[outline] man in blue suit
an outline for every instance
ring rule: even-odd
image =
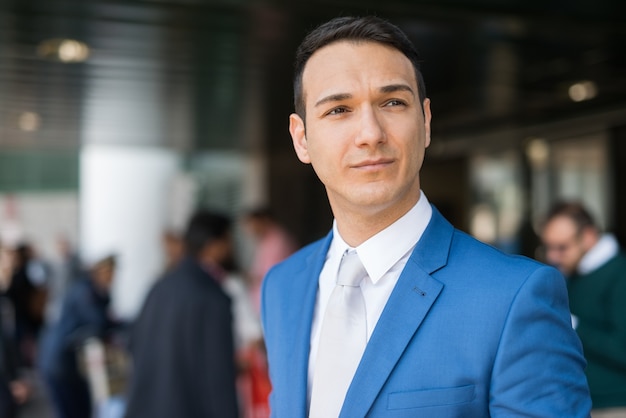
[[[414,46],[396,26],[376,17],[342,17],[323,24],[308,35],[297,51],[294,83],[296,112],[290,116],[290,131],[298,159],[312,166],[325,187],[335,219],[330,233],[273,268],[265,279],[262,294],[262,314],[272,382],[271,409],[274,418],[395,417],[519,417],[563,418],[588,417],[591,406],[580,343],[571,326],[564,279],[556,270],[525,258],[506,255],[453,228],[429,202],[420,188],[419,172],[430,140],[431,113]],[[333,299],[344,252],[356,252],[365,270],[357,288],[365,306],[365,316],[352,323],[365,323],[366,340],[345,387],[327,392],[336,382],[327,376],[328,353],[340,355],[342,348],[354,343],[347,338],[330,348],[326,330],[335,327],[325,314]],[[338,393],[341,401],[336,409],[328,408]],[[337,381],[345,379],[337,366]]]

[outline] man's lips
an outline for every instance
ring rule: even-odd
[[[375,159],[360,161],[351,165],[352,168],[367,169],[375,169],[383,167],[393,163],[394,159],[383,158],[379,159]]]

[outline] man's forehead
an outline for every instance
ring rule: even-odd
[[[555,217],[548,222],[545,229],[549,232],[558,233],[562,233],[576,230],[576,225],[573,219],[565,215],[560,215]]]
[[[352,71],[356,74],[361,75],[365,74],[370,70],[371,75],[378,64],[382,69],[385,62],[393,61],[404,62],[400,65],[391,65],[383,70],[395,76],[379,86],[382,90],[386,84],[402,84],[403,81],[413,89],[417,89],[417,82],[416,73],[413,65],[407,57],[399,50],[388,45],[372,41],[339,40],[324,46],[313,53],[304,67],[302,77],[302,94],[306,101],[307,89],[310,85],[313,76],[317,86],[337,82],[341,83],[346,80],[344,71]],[[385,57],[382,61],[374,62],[370,61],[372,48],[381,48]],[[342,65],[350,60],[349,59],[369,61],[371,65],[354,67],[350,70],[349,65]],[[320,73],[327,75],[321,79],[316,77]],[[340,70],[342,75],[335,78]]]
[[[362,50],[358,47],[364,47],[363,50],[365,54],[365,48],[371,49],[372,48],[380,48],[408,59],[403,52],[398,49],[387,44],[368,40],[362,40],[342,39],[340,40],[334,41],[319,48],[310,56],[304,66],[303,73],[306,73],[310,63],[324,57],[339,54],[343,54],[345,50],[349,49],[355,51]]]

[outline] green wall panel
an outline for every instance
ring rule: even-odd
[[[78,190],[79,180],[79,156],[77,152],[66,152],[56,151],[42,152],[0,151],[0,192],[67,190]]]

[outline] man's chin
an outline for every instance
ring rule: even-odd
[[[566,267],[558,265],[555,265],[556,268],[566,277],[570,277],[574,272],[574,270],[566,268]]]

